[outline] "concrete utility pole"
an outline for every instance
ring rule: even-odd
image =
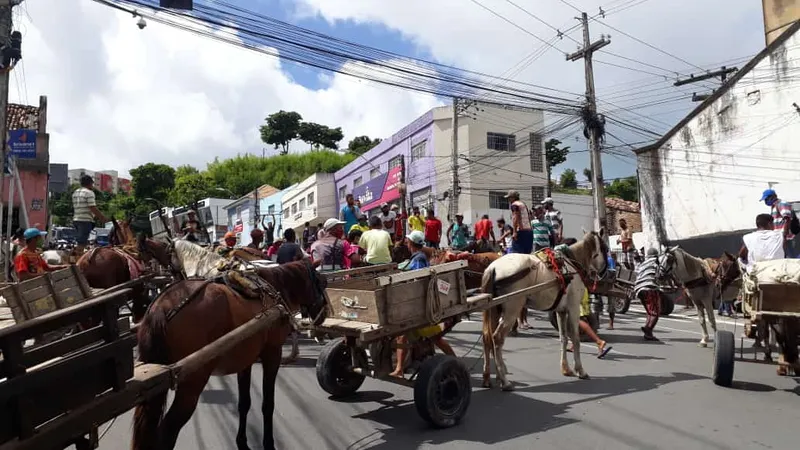
[[[458,211],[458,196],[460,191],[458,173],[459,168],[458,165],[458,131],[459,123],[458,119],[459,113],[459,98],[453,98],[452,111],[452,146],[451,150],[452,166],[452,177],[450,193],[449,192],[450,200],[448,212],[448,220],[451,224],[455,222],[455,215]]]
[[[590,41],[588,15],[584,12],[580,18],[583,28],[583,48],[574,53],[566,55],[567,60],[572,61],[583,59],[585,63],[586,93],[586,113],[583,118],[588,135],[591,166],[593,179],[592,184],[595,224],[595,231],[606,227],[606,215],[604,185],[602,169],[600,141],[601,137],[600,132],[601,123],[597,113],[592,58],[594,52],[610,44],[610,40],[603,36],[597,41],[593,43]]]
[[[0,202],[2,202],[4,191],[5,169],[7,154],[7,122],[9,83],[10,70],[0,70],[0,133],[2,152],[2,175],[0,175]],[[10,45],[10,39],[13,25],[12,20],[12,6],[19,3],[9,0],[0,0],[0,46],[5,45]],[[8,278],[8,269],[10,261],[11,237],[7,234],[5,246],[3,244],[4,260],[4,268],[3,279]],[[3,213],[2,206],[0,206],[0,230],[3,230]],[[9,212],[13,210],[13,204],[5,205],[9,208]],[[12,186],[13,179],[9,177],[9,186]],[[9,221],[12,214],[9,213]]]
[[[674,84],[675,87],[680,86],[698,82],[706,80],[713,78],[720,77],[721,81],[725,82],[728,74],[738,71],[738,67],[727,68],[723,65],[720,70],[709,72],[705,74],[697,76],[694,76],[694,74],[690,74],[689,78],[681,80],[677,80]]]
[[[401,222],[402,236],[406,236],[409,231],[407,228],[407,222],[410,215],[407,210],[407,201],[406,196],[407,192],[406,183],[406,168],[404,155],[400,155],[400,188],[399,186],[400,194],[400,218]],[[406,217],[402,218],[404,214]]]

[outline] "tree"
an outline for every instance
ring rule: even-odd
[[[351,140],[348,144],[348,152],[355,155],[361,155],[365,153],[380,143],[382,139],[372,139],[367,136],[363,135],[364,136],[358,136]]]
[[[162,203],[166,203],[170,191],[175,187],[175,178],[176,172],[172,167],[163,164],[147,163],[131,170],[130,172],[132,179],[133,191],[135,199],[140,202],[152,197]]]
[[[280,154],[284,155],[288,154],[288,146],[290,142],[298,137],[298,133],[301,125],[302,117],[299,113],[291,111],[289,112],[281,110],[270,115],[265,119],[266,123],[259,128],[262,141],[267,144],[273,145],[275,149],[281,148]]]
[[[199,200],[209,197],[214,197],[216,193],[213,184],[207,175],[199,173],[188,173],[184,170],[184,176],[176,177],[175,186],[170,192],[169,199],[170,204],[174,206],[192,205],[194,207]]]
[[[606,195],[610,197],[616,197],[625,200],[639,202],[638,189],[638,180],[636,176],[628,177],[614,180],[606,189]]]
[[[592,173],[591,169],[587,168],[584,168],[583,170],[583,174],[590,183],[592,182]]]
[[[311,122],[302,122],[298,129],[297,135],[299,139],[311,145],[312,150],[320,150],[321,148],[330,149],[338,149],[338,144],[343,138],[343,133],[340,127],[331,129],[327,126]]]
[[[560,181],[559,183],[562,188],[569,189],[576,189],[578,184],[577,179],[577,175],[575,170],[571,169],[565,169],[562,173],[560,177]]]
[[[556,166],[565,162],[570,148],[569,146],[563,148],[559,147],[562,143],[560,140],[553,138],[545,142],[545,153],[547,174],[547,180],[550,180],[552,169]],[[551,194],[548,191],[548,196]]]

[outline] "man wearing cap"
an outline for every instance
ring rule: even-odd
[[[561,212],[554,208],[554,202],[552,198],[548,197],[541,203],[545,211],[544,220],[550,224],[554,231],[556,240],[556,243],[560,243],[563,239],[563,220]]]
[[[189,210],[187,214],[187,219],[183,223],[181,228],[184,234],[184,239],[191,242],[198,242],[199,238],[198,236],[200,229],[200,224],[197,219],[196,214],[194,210]]]
[[[529,212],[527,205],[521,201],[519,192],[515,190],[510,190],[506,196],[510,204],[512,233],[512,253],[516,253],[531,254],[533,250],[533,234]]]
[[[95,195],[93,189],[93,180],[91,176],[83,175],[80,179],[80,183],[81,187],[74,191],[72,195],[72,200],[74,213],[73,218],[73,225],[76,231],[76,247],[73,255],[78,257],[83,254],[88,243],[90,233],[94,226],[95,220],[99,220],[104,223],[108,221],[97,207]]]
[[[220,256],[227,257],[234,249],[237,243],[237,239],[236,234],[229,230],[224,236],[224,245],[219,246],[216,250]]]
[[[352,246],[344,237],[344,226],[345,222],[334,218],[330,218],[323,223],[324,236],[313,243],[310,250],[311,257],[314,262],[321,261],[319,268],[322,271],[332,271],[352,268],[353,263],[359,263],[361,260],[356,247]]]
[[[414,230],[407,237],[407,246],[412,255],[407,268],[409,270],[415,270],[429,267],[429,262],[427,256],[422,250],[425,243],[424,232]]]
[[[395,221],[397,218],[397,213],[391,209],[388,203],[385,202],[381,204],[381,212],[378,216],[381,220],[384,226],[384,230],[388,232],[394,242],[396,228],[395,225]]]
[[[355,200],[353,194],[346,194],[346,204],[341,209],[339,213],[339,220],[344,222],[344,231],[349,232],[352,227],[358,223],[358,219],[361,213],[360,209],[355,204]]]
[[[456,214],[455,217],[456,222],[452,224],[447,234],[449,245],[455,250],[465,250],[467,247],[467,238],[469,234],[469,229],[466,224],[463,223],[463,214]]]
[[[795,216],[790,203],[785,202],[778,198],[775,190],[768,189],[763,192],[760,200],[770,207],[770,212],[772,216],[775,230],[785,230],[784,250],[786,258],[794,258],[796,255],[792,244],[795,236],[792,232],[791,227],[792,220]]]
[[[19,281],[23,281],[43,275],[44,273],[61,269],[68,267],[67,265],[55,265],[51,266],[47,264],[38,251],[38,246],[43,237],[46,233],[36,228],[30,228],[24,231],[23,237],[25,241],[25,247],[14,257],[14,266]]]
[[[360,213],[358,218],[358,222],[349,229],[348,233],[356,230],[361,231],[362,234],[370,230],[368,219],[365,213]]]
[[[645,259],[636,269],[636,281],[634,287],[634,293],[636,298],[640,299],[646,311],[647,317],[645,325],[641,329],[644,334],[644,339],[650,341],[659,341],[653,334],[653,330],[656,325],[660,315],[661,309],[661,304],[659,287],[657,281],[657,277],[659,265],[659,253],[654,247],[647,250]]]

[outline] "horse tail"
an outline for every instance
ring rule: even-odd
[[[150,309],[140,324],[138,331],[138,348],[140,360],[145,363],[162,364],[170,364],[167,342],[167,322],[166,312],[157,306]],[[132,450],[143,450],[156,448],[158,441],[158,427],[163,416],[167,398],[166,392],[147,399],[136,407],[134,415]]]

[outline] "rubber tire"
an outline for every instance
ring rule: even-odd
[[[414,401],[418,414],[426,421],[436,428],[447,428],[457,425],[467,413],[471,399],[471,378],[468,370],[458,358],[449,355],[437,354],[423,362],[414,386]],[[441,405],[437,404],[437,388],[440,380],[447,375],[453,375],[455,384],[458,401],[451,411],[442,411]]]
[[[716,385],[726,387],[731,387],[733,382],[735,351],[735,340],[733,332],[722,330],[717,330],[715,337],[715,342],[713,358],[712,376],[712,380]]]
[[[339,338],[329,341],[323,348],[318,357],[316,365],[316,375],[318,383],[323,390],[335,398],[346,397],[354,394],[362,385],[366,377],[362,375],[350,372],[345,372],[342,368],[350,366],[351,358],[350,354],[351,348],[347,346],[344,338]],[[362,353],[362,357],[366,360],[366,353],[363,348],[357,347],[356,350]]]
[[[660,293],[661,308],[661,312],[660,316],[668,316],[673,313],[675,306],[674,300],[669,296],[663,293]]]
[[[630,294],[624,299],[617,298],[613,298],[615,314],[626,314],[628,311],[632,301],[633,294],[631,289]]]

